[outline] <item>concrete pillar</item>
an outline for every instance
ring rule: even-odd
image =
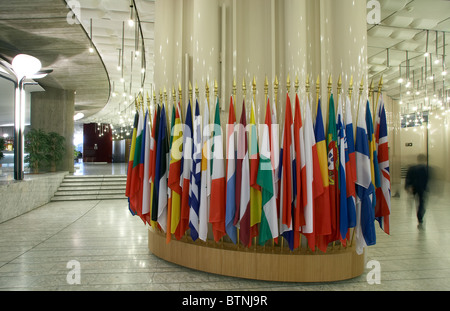
[[[327,85],[330,74],[333,80],[333,92],[336,92],[338,78],[341,74],[343,91],[347,89],[352,75],[354,83],[354,94],[358,93],[359,84],[363,78],[367,91],[367,56],[366,9],[364,1],[338,0],[249,0],[244,1],[230,0],[156,0],[155,47],[155,83],[157,92],[165,86],[170,88],[181,83],[185,100],[188,94],[187,83],[191,81],[195,97],[195,81],[198,85],[203,102],[206,79],[213,95],[213,81],[217,80],[219,84],[219,93],[222,106],[222,120],[226,119],[234,77],[237,85],[236,114],[239,119],[243,98],[242,85],[244,78],[246,83],[246,108],[249,113],[252,95],[252,81],[255,76],[257,88],[256,105],[258,122],[263,122],[265,113],[264,92],[264,83],[266,75],[269,83],[269,97],[273,100],[275,75],[279,80],[278,111],[280,116],[284,114],[287,75],[291,83],[290,95],[293,103],[295,78],[299,78],[299,92],[304,95],[306,78],[310,77],[311,93],[315,99],[315,84],[318,74],[321,80],[321,95],[323,99],[327,97]],[[323,107],[325,117],[328,108],[325,100]]]
[[[73,144],[74,122],[73,118],[74,114],[74,91],[70,90],[66,90],[45,86],[43,86],[46,92],[34,92],[31,96],[31,128],[40,129],[46,132],[55,132],[65,137],[66,151],[65,155],[60,163],[57,167],[57,170],[68,171],[74,173]]]

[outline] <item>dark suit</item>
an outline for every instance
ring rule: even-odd
[[[417,216],[419,223],[422,223],[425,212],[425,197],[428,185],[428,167],[422,163],[417,165],[411,166],[408,170],[405,181],[405,189],[407,190],[411,189],[413,194],[418,196],[419,202],[417,213]]]

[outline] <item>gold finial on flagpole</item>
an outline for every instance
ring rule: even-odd
[[[369,95],[368,93],[370,99],[371,96],[372,98],[373,92],[373,80],[372,80],[370,85],[369,88]]]
[[[173,104],[176,108],[176,93],[174,85],[172,87],[172,96]]]
[[[278,92],[279,84],[277,76],[275,76],[274,88],[275,98],[275,108],[276,110],[278,106],[277,102],[278,98]]]
[[[331,98],[332,88],[332,77],[330,73],[329,77],[328,84],[327,90],[328,88],[328,95],[327,100],[329,100],[330,96]]]
[[[337,87],[337,95],[339,98],[342,88],[342,78],[340,74],[339,77]]]
[[[164,95],[164,101],[166,108],[167,111],[167,101],[168,97],[166,88],[164,85],[164,91],[163,89]]]
[[[305,89],[306,93],[308,101],[309,101],[310,97],[310,77],[308,73],[306,80],[305,87]]]
[[[299,82],[298,75],[296,75],[296,78],[294,83],[295,93],[298,93],[299,86]]]
[[[349,86],[348,93],[350,101],[352,99],[353,87],[353,75],[351,75]]]
[[[163,102],[163,97],[161,89],[159,90],[160,100],[159,105],[161,106]]]
[[[286,83],[287,89],[287,94],[288,92],[289,94],[291,85],[290,80],[290,76],[288,72],[287,81],[287,85]]]
[[[192,102],[192,100],[193,98],[192,99],[193,94],[192,94],[193,92],[191,83],[189,80],[189,101]]]
[[[195,82],[195,88],[196,100],[198,100],[199,96],[199,90],[197,82]]]
[[[253,98],[253,100],[256,104],[256,80],[254,75],[253,79],[252,84]]]
[[[361,96],[363,92],[364,88],[364,77],[363,77],[360,84],[359,91],[359,95]]]
[[[265,104],[267,104],[268,94],[268,80],[266,75],[265,77],[264,88],[265,100]]]
[[[210,93],[208,81],[207,79],[205,87],[206,93],[206,97],[208,106],[209,108],[210,100]]]
[[[154,89],[153,92],[153,100],[155,108],[156,109],[157,104],[156,93]]]
[[[381,74],[381,76],[378,87],[378,91],[376,105],[378,102],[379,98],[381,94],[383,83],[383,77]]]
[[[150,98],[147,90],[146,94],[147,92],[147,110],[150,111],[150,105],[151,103]]]
[[[320,75],[318,75],[316,82],[316,105],[317,107],[318,103],[320,95]]]
[[[216,79],[215,78],[214,85],[214,101],[217,101],[218,93],[218,84]]]
[[[383,77],[381,74],[380,80],[378,86],[377,95],[377,99],[373,106],[374,106],[373,115],[373,119],[374,119],[373,123],[375,124],[375,119],[377,111],[378,106],[378,102],[381,94],[383,83]]]
[[[236,80],[234,76],[233,81],[233,97],[235,103],[236,100],[236,91],[237,89]]]

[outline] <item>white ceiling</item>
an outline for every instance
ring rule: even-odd
[[[450,1],[442,0],[379,0],[381,9],[381,22],[377,25],[367,25],[368,35],[368,65],[369,80],[373,80],[375,90],[382,75],[383,79],[383,91],[395,99],[406,101],[425,96],[424,86],[426,86],[429,94],[447,89],[450,84],[450,73],[446,76],[442,76],[443,37],[446,33],[445,50],[449,52],[450,34]],[[141,87],[141,69],[143,65],[140,57],[133,58],[136,42],[135,28],[129,27],[127,22],[130,17],[130,5],[135,3],[141,24],[145,49],[145,74],[144,95],[150,92],[153,79],[154,58],[153,54],[154,42],[155,0],[78,0],[81,6],[77,15],[87,33],[91,32],[90,22],[92,18],[92,40],[104,62],[110,78],[112,90],[116,92],[117,96],[111,96],[108,103],[103,110],[91,117],[79,122],[101,122],[118,124],[119,118],[118,111],[131,113],[134,109],[133,102]],[[122,72],[118,70],[120,49],[122,48],[122,30],[124,22],[124,82],[121,82]],[[406,61],[407,55],[409,60],[409,77],[411,81],[411,96],[405,93],[410,89],[406,89],[407,70]],[[425,59],[423,55],[426,51],[427,34],[428,32],[428,51],[433,61],[427,63],[427,72],[425,73]],[[436,32],[438,33],[437,42],[439,64],[434,64],[436,58]],[[425,79],[425,74],[434,76],[434,80]],[[401,75],[405,82],[400,86],[398,81]],[[139,35],[139,50],[142,50],[142,41]],[[446,57],[445,64],[448,68],[450,59]],[[416,95],[417,88],[421,91],[421,95]],[[127,97],[121,96],[125,92]]]
[[[131,114],[134,110],[134,102],[136,97],[142,90],[146,101],[147,93],[151,96],[151,89],[153,78],[154,59],[153,55],[154,39],[154,22],[155,0],[77,0],[81,7],[71,7],[73,11],[89,36],[93,35],[92,40],[106,67],[111,84],[111,95],[109,101],[101,111],[91,117],[79,120],[84,123],[93,122],[100,122],[118,124],[120,119],[119,111],[123,116],[125,112]],[[130,27],[128,23],[131,14],[133,14],[134,26]],[[145,62],[141,54],[144,49]],[[137,45],[139,54],[135,54]],[[140,27],[136,28],[138,19]],[[122,37],[124,50],[122,53]],[[138,28],[140,33],[135,33]],[[133,5],[133,13],[132,9],[129,5]],[[137,11],[137,17],[135,13],[135,7]],[[144,67],[145,73],[141,72]],[[67,4],[71,2],[66,0]]]
[[[449,46],[450,40],[450,1],[442,0],[380,0],[381,12],[381,22],[377,25],[367,25],[368,33],[368,72],[376,90],[381,77],[383,77],[383,91],[395,99],[409,102],[429,96],[436,91],[438,98],[443,89],[448,91],[450,84],[450,73],[442,77],[443,66],[442,57],[444,49],[444,32],[445,34],[445,53],[450,52]],[[409,61],[409,77],[411,84],[410,88],[406,88],[407,78],[407,56]],[[450,57],[445,57],[445,68],[449,67]],[[430,59],[423,56],[427,50],[431,55],[431,66]],[[434,80],[424,78],[434,75]],[[401,76],[404,83],[398,83]],[[435,59],[439,59],[439,64],[434,63]],[[428,34],[428,49],[427,46],[427,32]],[[411,95],[406,95],[408,90]],[[425,72],[425,64],[427,60],[427,64]],[[436,42],[437,44],[437,56],[436,53]],[[416,95],[417,91],[421,92]]]

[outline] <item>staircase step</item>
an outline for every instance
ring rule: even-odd
[[[71,183],[67,183],[63,181],[60,185],[62,187],[69,187],[78,186],[76,187],[83,186],[126,186],[126,182],[83,182]]]
[[[84,185],[82,186],[66,186],[60,187],[59,186],[58,191],[75,191],[94,190],[125,190],[126,188],[127,187],[120,185],[108,185],[90,186],[88,187]]]
[[[57,191],[54,196],[67,196],[67,195],[71,196],[80,195],[80,196],[87,195],[97,195],[101,194],[101,195],[105,194],[106,195],[110,194],[117,195],[115,194],[121,195],[125,195],[125,191],[126,190],[123,189],[119,190],[94,190],[74,191]]]
[[[106,200],[110,199],[113,200],[122,199],[126,199],[125,195],[124,194],[120,195],[114,195],[110,194],[112,195],[95,195],[75,196],[56,196],[51,199],[52,202],[59,201],[75,201],[94,200]]]
[[[123,175],[66,175],[60,186],[51,201],[70,201],[93,200],[126,199],[125,193],[127,176]]]

